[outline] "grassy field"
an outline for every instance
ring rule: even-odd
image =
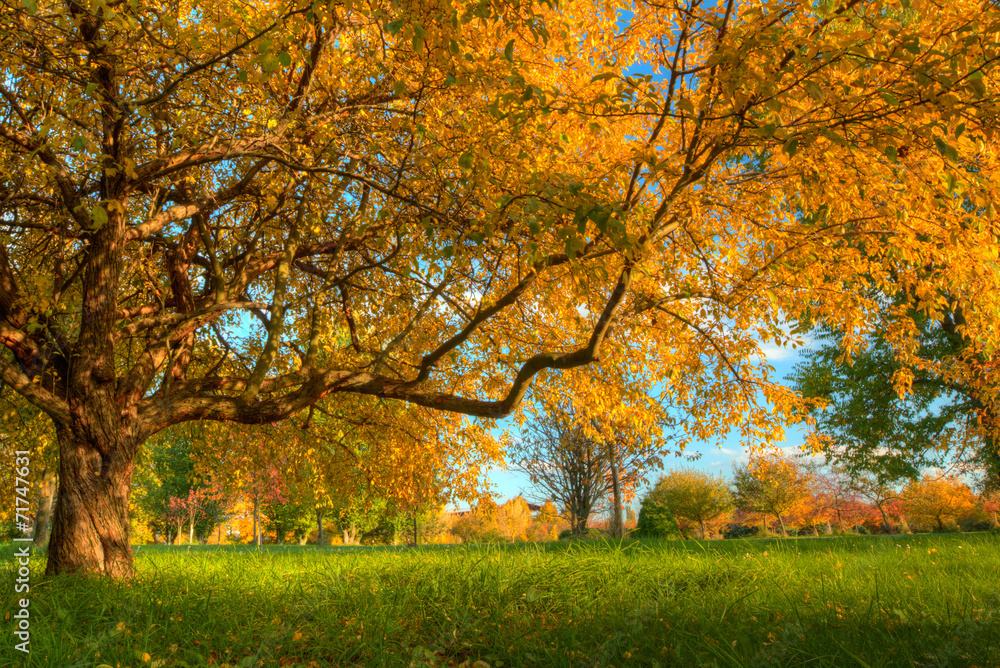
[[[1000,538],[995,534],[698,542],[581,542],[522,546],[401,548],[273,548],[142,547],[137,550],[138,579],[130,583],[43,577],[41,560],[32,562],[31,655],[13,651],[11,621],[6,621],[0,666],[96,667],[235,666],[575,666],[1000,666]],[[0,549],[4,615],[14,609],[11,598],[14,562],[10,545]]]

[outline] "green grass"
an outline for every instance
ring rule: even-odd
[[[138,577],[131,583],[42,576],[42,560],[32,562],[32,653],[27,657],[15,652],[8,620],[0,653],[0,666],[92,667],[97,666],[421,666],[425,665],[506,666],[1000,666],[1000,536],[969,534],[781,540],[593,543],[407,549],[275,547],[270,548],[142,547],[136,551]],[[6,584],[12,581],[12,547],[0,548],[0,576]],[[15,609],[5,592],[2,613]]]

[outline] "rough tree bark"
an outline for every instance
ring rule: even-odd
[[[107,441],[98,444],[84,439],[82,430],[74,431],[66,427],[58,427],[57,432],[60,454],[59,492],[53,519],[46,574],[82,572],[109,575],[113,577],[130,577],[133,573],[133,561],[130,543],[129,498],[134,461],[120,442],[117,447],[108,447]]]

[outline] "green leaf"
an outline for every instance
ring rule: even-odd
[[[504,50],[504,56],[509,62],[513,63],[514,40],[512,38],[507,44]]]
[[[395,21],[391,22],[386,25],[386,31],[390,34],[395,34],[399,32],[404,24],[404,20],[400,19]]]
[[[891,105],[898,106],[899,103],[897,98],[891,93],[882,91],[880,94],[883,99],[886,103]]]
[[[986,88],[981,78],[979,79],[973,79],[969,81],[969,85],[972,89],[977,99],[980,99],[984,97],[986,93]]]
[[[955,135],[956,139],[961,137],[964,133],[966,129],[966,124],[963,122],[958,125],[955,130]]]
[[[606,72],[593,76],[590,83],[616,78],[618,75],[614,72]]]
[[[611,212],[599,206],[595,206],[589,213],[589,217],[594,223],[598,230],[605,234],[608,232],[608,224],[611,216]]]
[[[451,244],[442,248],[442,255],[446,258],[451,258],[454,254],[454,248]]]
[[[95,225],[95,229],[99,229],[107,223],[108,219],[107,213],[103,207],[99,205],[95,205],[91,210],[91,218]]]
[[[898,155],[896,147],[892,146],[888,146],[883,150],[886,157],[893,162],[898,162]]]
[[[82,151],[86,148],[87,144],[87,138],[81,135],[76,135],[73,140],[72,145],[73,148],[78,151]]]
[[[471,170],[474,164],[474,157],[472,153],[466,152],[459,157],[459,166],[464,170]]]
[[[21,0],[21,3],[25,8],[29,14],[33,15],[37,13],[37,4],[32,0]]]
[[[291,56],[286,52],[282,51],[282,52],[278,54],[278,60],[282,66],[287,67],[291,65]]]
[[[934,137],[935,144],[939,152],[949,161],[958,161],[959,155],[956,149],[938,136]]]
[[[260,61],[262,69],[266,73],[270,73],[277,69],[278,65],[278,58],[272,55],[268,55],[263,57]]]
[[[799,141],[798,137],[792,137],[783,145],[782,149],[789,157],[793,157],[797,151]]]
[[[585,232],[589,212],[592,207],[588,204],[582,204],[576,210],[573,221],[576,226],[579,233],[582,234]]]
[[[94,83],[89,83],[85,88],[84,94],[86,95],[90,95],[92,93],[98,88],[98,84]]]
[[[829,140],[833,143],[842,146],[846,146],[847,142],[844,138],[832,131],[826,128],[820,130],[821,135]]]
[[[825,98],[825,94],[819,85],[813,81],[807,81],[805,84],[805,89],[810,96],[816,100],[822,102]]]
[[[575,257],[579,251],[582,251],[585,246],[585,242],[578,236],[570,236],[566,241],[565,250],[566,248],[566,254],[571,258]]]

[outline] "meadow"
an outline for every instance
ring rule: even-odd
[[[139,547],[136,554],[138,576],[131,582],[41,576],[43,560],[32,560],[31,655],[14,652],[9,617],[14,602],[5,592],[2,612],[6,620],[0,665],[62,668],[339,666],[594,667],[627,666],[1000,666],[1000,536],[994,534],[925,535],[713,541],[637,541],[411,548],[219,547]],[[12,547],[0,550],[0,576],[6,584],[13,581]]]

